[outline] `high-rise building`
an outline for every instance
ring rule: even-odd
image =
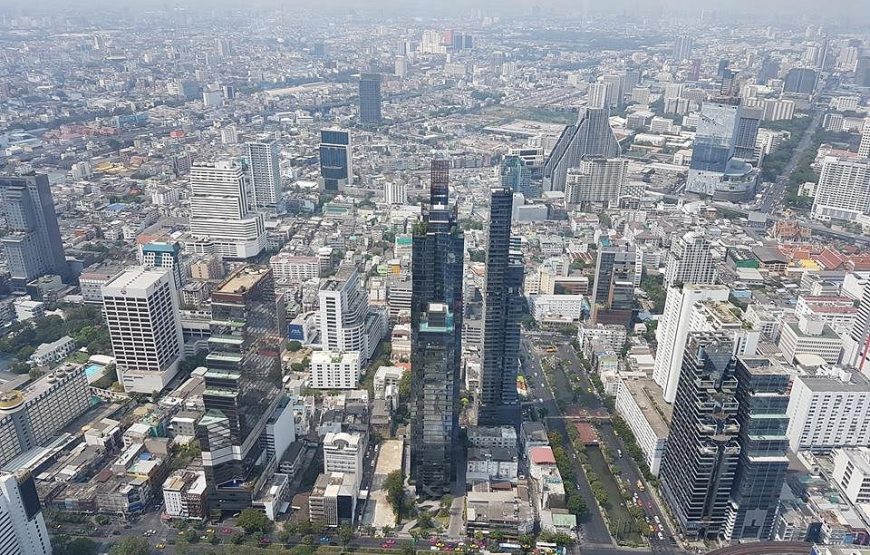
[[[384,183],[384,203],[392,205],[402,205],[407,204],[408,199],[407,192],[407,187],[405,183],[400,181],[388,181]]]
[[[0,210],[5,219],[8,233],[0,239],[5,253],[13,287],[21,291],[29,281],[47,274],[59,275],[66,281],[69,277],[69,267],[66,261],[48,178],[44,173],[26,176],[0,176]]]
[[[693,37],[685,35],[681,35],[675,38],[673,48],[673,59],[677,61],[683,61],[691,58],[693,46]]]
[[[104,312],[116,361],[120,381],[126,392],[149,394],[163,390],[176,374],[183,351],[183,338],[180,321],[178,297],[172,271],[166,268],[134,267],[123,272],[102,287]]]
[[[171,272],[176,291],[180,293],[185,281],[185,272],[182,261],[181,246],[177,241],[170,242],[160,241],[151,241],[139,245],[139,263],[145,266],[168,269]]]
[[[349,264],[341,265],[335,276],[322,281],[319,292],[320,330],[322,349],[335,353],[354,351],[358,351],[363,364],[370,359],[386,331],[386,318],[382,312],[369,306],[367,296],[355,267]]]
[[[621,158],[592,158],[581,161],[577,167],[568,169],[566,178],[565,203],[587,205],[591,203],[598,203],[609,205],[618,201],[628,170],[628,160]]]
[[[673,403],[676,396],[682,365],[683,354],[691,327],[690,322],[693,306],[699,301],[727,301],[730,294],[729,288],[723,285],[698,285],[686,284],[681,287],[672,287],[668,289],[664,309],[656,331],[656,337],[658,344],[653,373],[653,379],[662,389],[664,401]]]
[[[617,158],[621,153],[621,148],[612,130],[609,120],[609,110],[605,108],[588,108],[580,112],[577,124],[566,126],[544,163],[543,175],[544,179],[544,189],[550,191],[564,191],[568,169],[579,166],[581,160],[594,157]]]
[[[870,158],[870,119],[865,119],[864,126],[861,134],[861,138],[858,150],[858,155],[863,158]]]
[[[276,205],[280,199],[281,191],[280,156],[280,150],[278,142],[274,140],[269,142],[246,142],[246,155],[248,162],[249,176],[254,198],[254,204],[258,209]]]
[[[590,83],[587,94],[588,99],[586,104],[590,108],[604,108],[608,107],[609,90],[612,89],[612,83],[596,82],[594,83]]]
[[[740,456],[737,387],[735,375],[735,360],[730,335],[722,333],[691,333],[687,342],[675,401],[670,434],[663,458],[660,476],[662,495],[677,523],[680,533],[691,539],[715,539],[724,531],[730,511],[730,496]]]
[[[864,158],[839,158],[832,156],[826,156],[822,163],[822,168],[815,194],[811,214],[813,218],[825,221],[836,220],[853,221],[866,214],[870,213],[870,159]]]
[[[516,193],[521,193],[527,198],[536,198],[540,196],[540,187],[533,184],[533,168],[531,167],[534,162],[529,163],[519,155],[509,155],[504,158],[501,166],[500,175],[500,179],[502,187],[509,187]],[[528,149],[537,152],[539,149]],[[540,169],[540,163],[538,163],[538,169]]]
[[[228,161],[219,161],[212,164],[198,163],[191,166],[190,231],[196,240],[192,246],[197,253],[216,253],[230,259],[247,259],[255,257],[264,250],[266,243],[265,227],[262,215],[250,210],[253,200],[249,199],[242,165]]]
[[[12,555],[51,555],[52,547],[45,523],[33,476],[29,473],[24,475],[5,474],[0,477],[0,553]]]
[[[716,271],[713,262],[710,242],[703,233],[689,232],[674,240],[668,253],[664,275],[664,286],[671,287],[678,283],[686,283],[698,285],[711,284],[715,282]]]
[[[737,201],[744,200],[754,195],[758,177],[758,170],[743,160],[753,157],[761,113],[756,109],[748,109],[734,103],[716,102],[705,102],[702,106],[699,122],[693,146],[692,155],[686,187],[687,191],[711,196],[715,199]]]
[[[870,323],[870,284],[864,286],[863,292],[858,307],[858,312],[855,317],[849,336],[848,341],[844,345],[848,348],[847,353],[844,357],[844,362],[848,363],[859,371],[864,372],[865,367],[870,367]]]
[[[788,464],[787,412],[791,378],[787,369],[773,359],[762,357],[738,357],[736,369],[739,435],[740,459],[731,496],[731,510],[733,517],[729,519],[724,536],[732,541],[749,540],[770,540],[779,499]]]
[[[636,267],[636,252],[634,247],[599,245],[595,276],[590,302],[596,322],[628,325],[631,319],[635,303],[635,287],[639,286],[639,274]]]
[[[283,326],[271,270],[263,267],[245,266],[234,272],[213,291],[211,329],[204,381],[205,388],[202,394],[205,412],[198,425],[197,434],[202,450],[202,461],[209,489],[208,498],[211,509],[226,512],[236,512],[251,506],[258,471],[265,447],[260,440],[270,418],[281,400],[281,370],[280,359]]]
[[[353,184],[352,154],[352,146],[350,132],[347,130],[330,128],[321,130],[321,139],[319,151],[321,177],[323,181],[323,187],[325,191],[335,192],[340,191],[346,186]]]
[[[811,95],[814,93],[818,78],[816,71],[810,68],[795,67],[788,71],[783,82],[783,93],[799,94],[804,95]]]
[[[371,123],[376,124],[382,122],[382,105],[381,82],[382,78],[380,74],[362,74],[359,83],[359,121],[362,123]]]
[[[512,426],[518,430],[521,422],[520,406],[516,390],[523,297],[523,274],[522,253],[510,250],[513,191],[509,188],[502,187],[491,190],[491,200],[486,267],[486,280],[483,309],[483,347],[480,382],[480,404],[478,412],[478,426]]]
[[[449,206],[449,160],[437,159],[432,162],[429,206],[425,210],[422,222],[414,228],[412,252],[411,360],[412,370],[411,473],[418,494],[428,497],[439,497],[449,491],[455,475],[456,453],[458,446],[461,339],[463,314],[463,274],[464,236],[457,224],[455,207]]]

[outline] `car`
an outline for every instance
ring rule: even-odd
[[[328,536],[322,536],[319,541],[320,541],[321,544],[327,544],[330,542],[331,538]]]
[[[663,540],[664,538],[662,533],[660,532],[658,532],[657,536],[659,540]]]
[[[163,550],[166,546],[166,544],[162,543],[160,543],[155,546],[158,550]]]

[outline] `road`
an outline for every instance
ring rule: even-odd
[[[781,208],[791,175],[796,168],[804,153],[810,145],[823,117],[824,111],[820,110],[815,110],[810,123],[804,132],[798,144],[795,148],[790,159],[785,166],[781,175],[777,178],[775,182],[770,184],[763,193],[762,200],[759,207],[759,211],[768,214],[772,213]]]
[[[523,337],[526,352],[530,354],[529,361],[540,368],[540,349],[533,348],[552,344],[557,350],[553,355],[565,363],[567,368],[576,369],[582,392],[574,396],[581,407],[591,411],[607,411],[606,407],[598,397],[587,392],[595,391],[573,347],[568,343],[563,335],[542,333]],[[677,552],[677,546],[672,539],[674,535],[663,512],[647,488],[640,492],[635,485],[642,480],[641,473],[632,459],[627,455],[615,458],[615,462],[629,486],[629,490],[638,494],[638,498],[649,518],[654,519],[658,517],[662,529],[663,541],[655,537],[650,539],[652,551],[658,553]],[[552,410],[546,403],[549,398],[542,396],[547,393],[552,400],[552,393],[544,384],[546,378],[542,372],[534,370],[530,373],[526,373],[530,397],[534,399],[544,399],[544,405],[551,417],[547,419],[548,426],[555,429],[554,425],[564,427],[564,420],[556,417],[561,414],[557,406]],[[618,450],[627,451],[623,442],[615,433],[609,422],[605,419],[597,421],[597,425],[601,441],[610,447],[615,454]],[[555,370],[553,376],[559,383],[550,385],[562,391],[569,391],[573,389],[561,371]],[[587,540],[594,543],[600,543],[590,532],[584,523]],[[596,507],[593,502],[589,507]]]

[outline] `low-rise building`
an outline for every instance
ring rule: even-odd
[[[359,382],[361,367],[360,353],[356,351],[346,352],[316,351],[312,354],[310,363],[311,381],[311,387],[317,389],[355,389]]]
[[[493,426],[491,427],[481,426],[468,427],[467,434],[468,440],[471,446],[481,449],[490,449],[499,448],[516,450],[518,445],[517,440],[517,436],[515,428],[511,426]]]
[[[64,336],[53,342],[49,343],[44,343],[38,346],[29,359],[38,366],[45,366],[59,362],[65,358],[75,350],[76,346],[76,342],[71,336]]]
[[[499,447],[485,448],[468,448],[466,477],[469,482],[499,480],[514,482],[518,479],[518,460],[516,452],[516,448],[512,449]]]
[[[186,519],[203,519],[208,516],[207,505],[207,485],[204,471],[194,471],[182,469],[174,472],[163,482],[163,496],[165,504],[165,514],[171,518]]]

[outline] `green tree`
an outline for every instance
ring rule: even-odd
[[[290,341],[289,340],[287,347],[289,351],[294,352],[298,351],[301,349],[302,345],[299,341],[294,340]]]
[[[58,555],[95,555],[98,551],[98,546],[92,539],[85,537],[72,537],[64,535],[52,537],[53,554]]]
[[[108,553],[110,555],[148,555],[151,553],[151,549],[146,539],[139,537],[129,536],[123,538],[112,546]]]
[[[266,517],[265,513],[252,508],[248,508],[243,510],[237,520],[237,525],[244,529],[246,534],[250,535],[256,533],[260,533],[264,534],[270,531],[273,523]]]
[[[401,522],[405,495],[404,481],[404,477],[401,470],[396,470],[387,475],[385,480],[383,486],[387,493],[388,497],[388,501],[392,507],[396,515],[397,524]]]
[[[346,546],[350,543],[353,538],[353,530],[351,526],[347,525],[342,525],[338,531],[338,537],[341,545]]]

